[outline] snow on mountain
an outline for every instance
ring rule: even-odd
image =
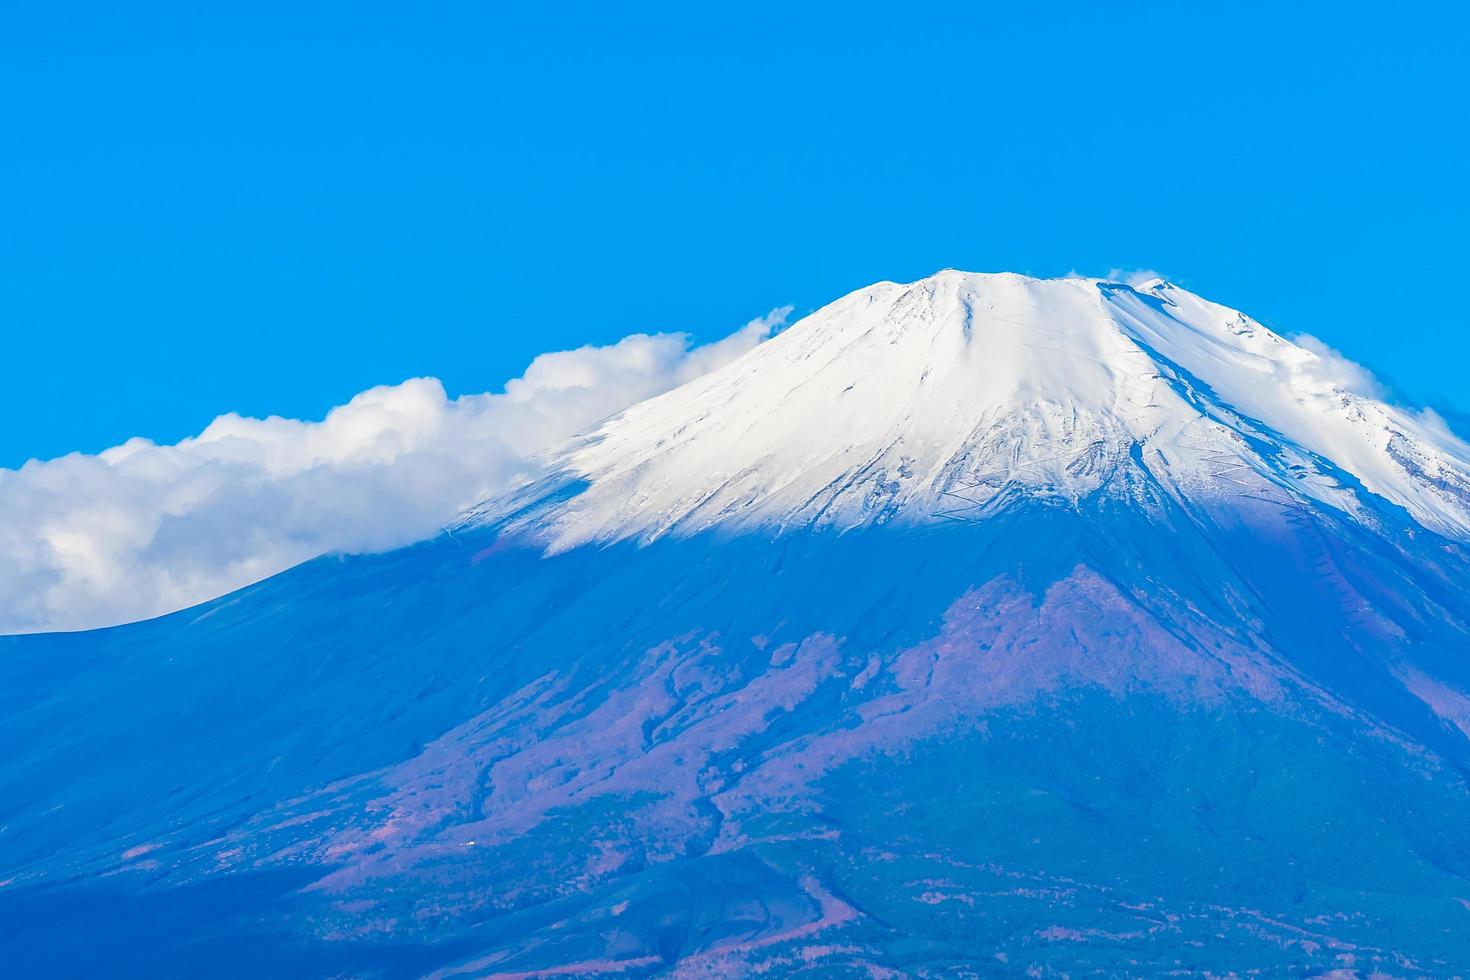
[[[1317,501],[1369,520],[1364,491],[1408,510],[1424,527],[1455,536],[1470,535],[1470,447],[1424,419],[1347,389],[1319,354],[1288,341],[1244,315],[1157,279],[1136,288],[1096,279],[1052,279],[945,271],[911,284],[881,283],[855,292],[817,311],[719,371],[627,410],[564,451],[551,486],[573,479],[588,486],[538,519],[558,550],[589,541],[694,533],[710,528],[826,526],[982,518],[1021,494],[1071,501],[1102,492],[1145,502],[1164,496],[1200,503],[1247,494]],[[493,520],[501,511],[491,504],[476,517]]]

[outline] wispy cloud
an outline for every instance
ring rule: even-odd
[[[1353,393],[1377,399],[1385,399],[1389,396],[1386,387],[1364,366],[1352,360],[1311,334],[1297,334],[1291,338],[1295,343],[1317,355],[1317,360],[1311,364],[1311,369],[1319,380]]]
[[[1136,287],[1157,279],[1168,279],[1161,273],[1156,270],[1143,268],[1137,269],[1112,268],[1106,274],[1104,278],[1114,282],[1121,282],[1132,287]]]
[[[1072,269],[1062,278],[1070,278],[1087,279],[1100,278],[1107,281],[1123,283],[1132,287],[1136,287],[1157,279],[1168,279],[1161,273],[1152,269],[1130,269],[1114,267],[1100,276]]]
[[[773,311],[716,342],[692,348],[687,334],[632,335],[612,345],[541,354],[500,392],[448,398],[438,379],[419,378],[362,392],[318,421],[221,415],[197,436],[168,446],[137,438],[96,455],[75,454],[0,472],[0,632],[94,627],[149,617],[209,599],[326,552],[385,550],[428,537],[463,508],[536,473],[541,452],[611,414],[714,369],[755,347],[786,320],[790,307]]]

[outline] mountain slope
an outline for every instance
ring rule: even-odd
[[[628,411],[562,452],[550,477],[482,507],[438,540],[386,555],[321,559],[201,608],[114,631],[0,639],[0,743],[22,747],[0,771],[0,955],[25,974],[554,975],[820,975],[1229,972],[1442,975],[1470,970],[1470,555],[1464,542],[1464,446],[1419,419],[1332,384],[1317,356],[1173,287],[944,273],[907,287],[881,283],[824,309],[720,372]]]

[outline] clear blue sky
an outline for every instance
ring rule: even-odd
[[[873,280],[917,278],[945,266],[1051,275],[1145,266],[1289,332],[1310,331],[1386,376],[1406,399],[1470,409],[1470,319],[1463,296],[1470,259],[1470,15],[1465,4],[1150,5],[1037,3],[807,7],[757,4],[680,6],[319,3],[11,3],[0,16],[0,337],[0,465],[107,446],[135,434],[173,442],[225,411],[315,417],[367,386],[432,373],[454,393],[495,387],[537,353],[647,330],[686,329],[711,338],[781,303],[804,311]]]

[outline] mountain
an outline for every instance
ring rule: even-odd
[[[544,477],[469,512],[437,539],[385,555],[324,557],[197,609],[113,630],[0,639],[0,918],[0,956],[17,975],[560,976],[1317,974],[1439,976],[1470,971],[1470,452],[1431,418],[1384,404],[1332,359],[1174,286],[944,272],[912,284],[880,283],[838,300],[718,371],[618,415],[554,454]]]

